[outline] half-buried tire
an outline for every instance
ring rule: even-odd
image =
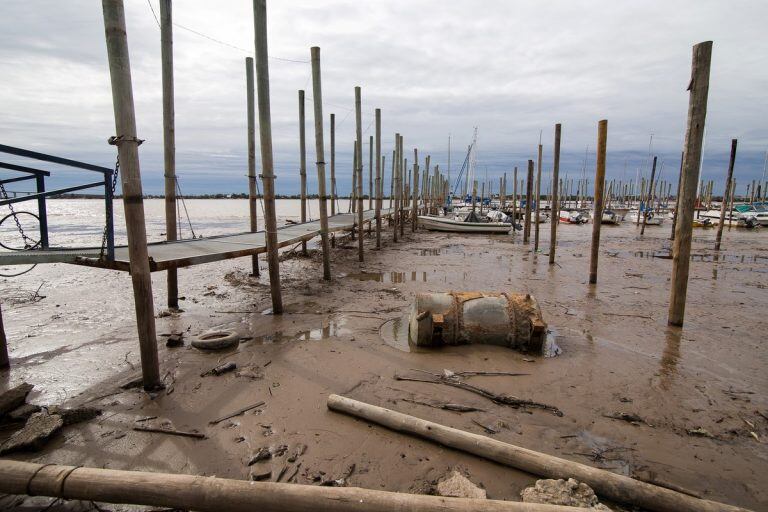
[[[204,350],[219,350],[231,347],[236,345],[239,343],[240,335],[234,331],[228,330],[221,330],[217,331],[213,331],[202,334],[192,339],[191,344],[193,347]]]

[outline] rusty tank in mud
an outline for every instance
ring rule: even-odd
[[[541,353],[547,333],[547,325],[544,321],[538,304],[535,298],[529,294],[482,292],[452,292],[443,293],[421,293],[416,295],[409,317],[409,342],[418,346],[434,346],[468,344],[490,344],[504,346],[530,352]]]

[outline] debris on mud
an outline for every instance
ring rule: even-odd
[[[437,483],[436,490],[436,494],[440,496],[447,497],[471,498],[478,499],[486,499],[487,495],[486,490],[473,483],[459,471],[454,469]]]
[[[57,433],[64,425],[64,421],[61,416],[54,414],[50,414],[46,409],[31,415],[22,429],[11,435],[0,447],[0,455],[16,451],[29,450],[33,451],[41,449],[49,439]]]
[[[574,479],[570,478],[567,481],[562,479],[542,479],[537,481],[534,486],[524,489],[521,493],[522,502],[569,506],[583,508],[590,508],[596,510],[607,512],[611,512],[611,509],[599,502],[597,497],[592,489],[587,484],[581,483]]]
[[[34,387],[34,385],[25,382],[15,387],[8,390],[0,395],[0,417],[1,417],[21,406],[25,403],[27,395],[29,394]]]

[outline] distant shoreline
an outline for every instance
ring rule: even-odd
[[[180,196],[179,199],[249,199],[248,194],[205,194],[201,195],[188,195]],[[104,200],[104,195],[86,194],[64,194],[49,197],[48,199],[93,199]],[[275,199],[301,199],[301,195],[276,195]],[[164,195],[151,195],[143,195],[143,199],[165,199]],[[307,199],[313,200],[320,199],[317,194],[307,195]],[[335,197],[338,199],[349,199],[348,195],[342,195]],[[123,195],[115,195],[114,199],[121,199]],[[263,199],[263,195],[257,195],[256,199]],[[368,195],[364,195],[363,199],[368,201]],[[388,196],[382,199],[389,200]]]

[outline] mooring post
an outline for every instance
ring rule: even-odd
[[[646,208],[647,210],[646,192],[646,188],[645,178],[643,177],[641,178],[640,193],[638,203],[638,213],[636,221],[636,226],[639,226],[641,222],[641,218],[644,214]]]
[[[400,157],[400,141],[401,139],[399,133],[395,135],[395,150],[393,153],[393,177],[394,199],[394,209],[392,210],[393,228],[393,241],[398,242],[399,204],[399,192],[400,188],[399,183]]]
[[[559,173],[560,154],[561,132],[561,124],[555,124],[555,136],[553,156],[553,168],[551,206],[552,216],[550,220],[551,224],[550,229],[549,265],[555,264],[556,245],[557,225],[559,221],[559,199],[558,195]]]
[[[160,0],[161,50],[163,121],[165,204],[166,241],[173,241],[177,239],[176,209],[175,141],[174,83],[173,70],[172,2],[172,0]],[[176,268],[169,268],[167,272],[167,304],[169,308],[178,308],[178,284]]]
[[[307,222],[307,186],[306,163],[305,116],[305,90],[298,90],[299,109],[299,134],[300,156],[300,190],[301,212],[301,223]],[[303,256],[307,256],[307,243],[305,239],[301,244]]]
[[[258,231],[257,187],[256,177],[255,138],[255,110],[254,87],[254,78],[253,57],[246,57],[247,99],[247,126],[248,176],[249,202],[250,226],[250,230],[253,234]],[[260,276],[260,272],[258,258],[258,254],[252,255],[252,276]]]
[[[718,225],[715,243],[715,250],[719,252],[721,245],[723,227],[725,220],[725,216],[731,192],[731,183],[733,175],[737,146],[737,139],[732,139],[731,151],[730,155],[729,164],[723,197],[721,204],[720,219]],[[732,220],[732,213],[729,211],[729,220]]]
[[[353,144],[352,179],[350,193],[350,204],[352,213],[356,213],[357,209],[357,203],[356,198],[357,194],[356,190],[357,168],[358,164],[357,145],[357,140]],[[356,217],[353,216],[353,225],[356,226]],[[354,231],[353,229],[352,238],[354,241]]]
[[[364,260],[363,246],[364,226],[363,197],[363,184],[362,173],[363,169],[362,160],[362,137],[361,88],[357,85],[354,90],[355,94],[356,137],[357,141],[357,190],[358,242],[358,260],[362,263]]]
[[[405,215],[404,216],[405,208],[405,174],[407,171],[407,160],[404,155],[404,143],[403,136],[401,136],[400,145],[401,166],[400,167],[400,183],[399,181],[400,189],[399,216],[399,226],[401,239],[404,235]]]
[[[330,253],[327,200],[325,170],[325,161],[323,127],[322,92],[321,82],[320,47],[311,47],[311,54],[312,76],[313,88],[314,122],[316,149],[316,159],[318,182],[319,210],[321,227],[320,231],[323,260],[323,279],[327,281],[331,280]]]
[[[161,386],[158,357],[151,278],[147,246],[142,187],[138,151],[138,147],[141,142],[137,137],[134,104],[123,0],[102,0],[103,12],[115,118],[116,136],[111,140],[117,147],[122,171],[121,176],[130,266],[130,273],[133,286],[142,369],[143,386],[145,390],[153,390]]]
[[[391,174],[390,184],[389,205],[390,210],[394,209],[393,208],[394,196],[394,189],[396,169],[396,149],[394,149],[392,153]],[[398,135],[396,133],[395,146],[397,148],[397,139]],[[390,212],[390,222],[392,222],[392,212]]]
[[[602,213],[603,214],[606,162],[607,128],[607,120],[600,120],[598,126],[597,154],[594,193],[594,208],[592,232],[592,238],[590,264],[589,283],[596,284],[597,277]]]
[[[517,224],[517,206],[518,184],[518,178],[517,180],[518,172],[516,165],[513,172],[513,206],[512,210],[513,214],[513,234],[516,234],[516,230],[514,228]]]
[[[266,242],[268,254],[268,266],[273,314],[282,314],[283,309],[280,280],[278,252],[277,223],[275,205],[275,177],[273,167],[273,152],[272,143],[268,56],[266,0],[254,0],[254,13],[256,74],[262,171],[261,177],[264,185],[264,199]]]
[[[524,238],[524,243],[529,243],[531,230],[531,216],[532,210],[531,205],[533,193],[534,165],[533,160],[528,160],[528,167],[526,183],[526,198],[525,215]]]
[[[374,138],[372,134],[369,138],[369,188],[369,199],[368,210],[373,209],[373,166]]]
[[[418,224],[418,198],[419,188],[418,183],[419,177],[418,154],[418,150],[414,147],[414,161],[413,180],[412,203],[411,215],[412,221],[412,232],[416,232]],[[426,167],[428,173],[429,161],[429,155],[426,158]]]
[[[652,166],[652,170],[650,180],[648,187],[649,191],[646,202],[645,209],[643,213],[641,232],[641,236],[643,236],[647,222],[649,211],[649,203],[652,207],[653,202],[654,190],[654,182],[656,170],[657,160],[657,156],[654,156]]]
[[[690,94],[687,130],[685,140],[685,158],[682,181],[682,191],[674,244],[672,277],[670,285],[671,289],[668,321],[670,325],[683,326],[689,273],[693,214],[696,196],[696,188],[699,175],[703,137],[706,117],[711,59],[712,41],[696,44],[693,48],[691,80],[689,86]]]
[[[3,322],[1,303],[0,306],[0,369],[9,368],[10,366],[10,362],[7,344],[7,340]]]
[[[539,247],[540,221],[541,184],[542,164],[543,148],[542,144],[538,144],[537,174],[535,188],[535,197],[534,242],[534,252],[537,252]]]
[[[336,214],[336,188],[335,165],[335,114],[331,113],[330,117],[330,185],[331,189],[330,193],[331,201],[331,214],[332,216]]]
[[[381,231],[382,223],[381,219],[382,197],[383,192],[382,187],[382,171],[381,138],[381,109],[377,108],[375,111],[375,145],[376,151],[375,155],[376,161],[376,179],[375,190],[376,196],[375,209],[376,231],[376,248],[381,248]]]
[[[473,180],[472,193],[472,211],[474,212],[476,208],[477,187],[477,180]]]

